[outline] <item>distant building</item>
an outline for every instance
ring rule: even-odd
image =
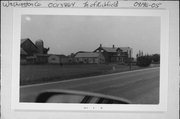
[[[107,63],[111,63],[115,62],[118,63],[116,62],[120,63],[124,63],[129,62],[127,61],[131,58],[132,54],[132,48],[128,47],[115,47],[114,45],[111,47],[103,47],[100,43],[100,46],[95,50],[94,51],[94,52],[101,53],[102,53],[105,58],[105,62]]]
[[[24,48],[21,48],[20,51],[21,58],[20,63],[22,64],[26,64],[27,62],[26,58],[28,54],[27,53],[27,52],[22,49]]]
[[[38,53],[38,48],[31,40],[27,38],[28,39],[21,39],[21,51],[24,51],[20,53],[23,53],[25,51],[26,52],[28,56],[33,56],[33,55]]]
[[[48,59],[48,63],[53,64],[67,64],[69,62],[69,58],[68,57],[64,55],[60,55],[52,54],[53,55],[49,55]]]
[[[105,62],[105,58],[104,57],[101,53],[91,52],[79,52],[75,55],[75,59],[77,63],[93,64],[97,64],[104,63]]]
[[[37,64],[47,63],[48,61],[48,59],[47,59],[49,55],[47,54],[49,50],[49,48],[44,48],[44,44],[42,40],[37,40],[35,43],[35,44],[28,38],[24,39],[21,39],[21,49],[20,53],[21,57],[21,64],[28,64],[26,63],[30,64],[39,63]]]

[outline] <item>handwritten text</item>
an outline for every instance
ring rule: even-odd
[[[97,8],[102,7],[100,8],[104,7],[102,8],[107,7],[118,7],[118,3],[120,2],[116,1],[111,1],[113,2],[109,1],[100,2],[102,1],[96,1],[92,3],[93,2],[86,1],[88,2],[83,3],[84,6],[82,7],[89,8],[95,8],[96,7]]]
[[[162,6],[162,3],[157,3],[143,2],[136,2],[132,5],[135,7],[142,8],[159,8],[161,4]]]
[[[39,2],[14,2],[6,1],[8,2],[3,2],[2,5],[4,7],[24,7],[22,8],[29,7],[40,7],[41,5],[41,3]]]
[[[64,8],[71,7],[75,7],[75,4],[77,3],[73,2],[65,2],[61,3],[49,3],[48,6],[50,8]]]

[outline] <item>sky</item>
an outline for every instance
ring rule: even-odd
[[[135,57],[139,50],[143,51],[145,55],[146,54],[151,54],[160,53],[160,17],[131,16],[84,16],[52,15],[23,15],[21,23],[21,38],[30,38],[34,42],[39,39],[44,40],[44,46],[50,48],[48,54],[63,54],[68,55],[72,53],[75,53],[79,51],[93,51],[98,48],[100,44],[105,47],[112,47],[113,44],[116,47],[131,47],[133,50],[133,57]]]

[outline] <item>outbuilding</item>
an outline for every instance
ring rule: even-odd
[[[53,54],[49,56],[48,59],[48,63],[53,64],[64,64],[68,63],[68,57],[64,55],[55,55]]]
[[[93,64],[97,64],[104,63],[105,62],[105,58],[104,57],[101,53],[93,52],[79,52],[81,53],[77,53],[75,57],[76,62],[78,63]]]

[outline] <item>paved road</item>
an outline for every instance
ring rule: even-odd
[[[39,92],[44,90],[51,89],[70,89],[77,90],[94,92],[106,94],[120,97],[125,98],[131,101],[132,103],[137,104],[158,104],[159,100],[159,68],[154,68],[152,69],[148,69],[129,72],[106,75],[105,75],[93,77],[76,79],[72,80],[64,81],[53,83],[36,85],[26,86],[21,86],[20,91],[20,101],[33,101],[34,96]]]

